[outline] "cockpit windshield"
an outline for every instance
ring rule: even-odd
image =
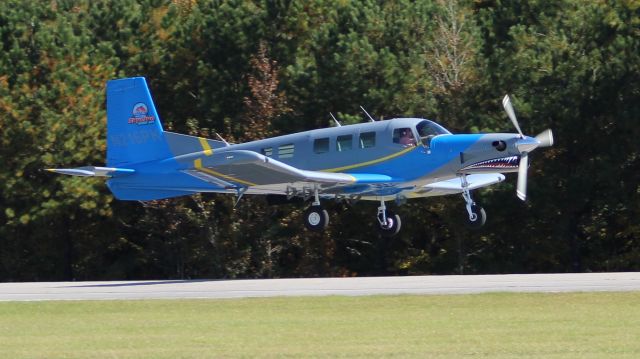
[[[417,124],[416,128],[422,143],[425,147],[430,147],[430,142],[432,138],[438,135],[445,134],[452,134],[448,130],[434,122],[428,120],[424,120]]]

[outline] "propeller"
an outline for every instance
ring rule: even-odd
[[[505,110],[512,123],[520,135],[521,139],[522,138],[524,137],[523,133],[520,128],[519,124],[516,118],[514,110],[509,97],[508,95],[505,95],[502,102]]]
[[[509,96],[506,94],[502,101],[504,109],[520,136],[520,138],[515,142],[515,146],[520,153],[520,160],[518,170],[517,188],[516,193],[518,198],[525,201],[527,197],[527,174],[529,165],[528,154],[532,151],[539,147],[549,147],[553,145],[553,133],[549,128],[532,138],[523,134],[516,117],[515,112],[511,103]]]
[[[528,152],[522,152],[521,156],[518,169],[517,188],[516,193],[518,198],[524,201],[526,200],[527,184],[528,158]]]

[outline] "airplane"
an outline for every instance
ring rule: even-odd
[[[504,173],[518,172],[517,197],[526,201],[528,154],[539,147],[553,146],[553,132],[548,129],[534,137],[525,136],[520,128],[508,94],[503,99],[503,107],[518,133],[454,134],[435,122],[420,118],[398,118],[374,121],[369,114],[370,122],[342,126],[334,119],[338,126],[296,133],[232,145],[222,138],[215,140],[164,131],[145,78],[135,77],[107,81],[107,152],[106,167],[51,168],[46,170],[56,173],[75,176],[107,177],[106,184],[117,199],[143,201],[158,200],[204,192],[236,194],[238,202],[243,195],[267,195],[272,198],[291,199],[300,197],[312,201],[304,213],[304,224],[310,231],[324,231],[329,223],[329,217],[320,200],[366,200],[379,202],[376,217],[380,234],[389,237],[399,234],[401,226],[400,216],[387,209],[385,202],[394,201],[400,204],[409,199],[461,193],[466,205],[469,228],[479,228],[486,223],[486,211],[472,199],[472,190],[502,182],[505,178]]]

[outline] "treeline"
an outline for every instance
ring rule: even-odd
[[[215,278],[592,271],[640,270],[640,28],[640,2],[634,0],[602,1],[575,0],[543,1],[490,0],[468,1],[337,1],[199,1],[189,0],[31,1],[3,0],[0,7],[0,281],[181,278]],[[464,201],[457,196],[413,200],[395,209],[403,218],[403,231],[393,239],[378,238],[374,226],[377,203],[326,203],[331,214],[330,230],[321,235],[304,230],[300,216],[306,204],[267,205],[263,197],[243,197],[235,209],[233,197],[209,194],[145,203],[114,201],[102,180],[51,175],[42,168],[104,164],[106,148],[105,82],[113,77],[146,76],[166,130],[211,137],[217,132],[232,142],[331,126],[330,111],[349,124],[364,121],[359,104],[377,117],[413,116],[434,119],[454,132],[515,132],[499,104],[503,94],[510,93],[524,132],[533,135],[548,127],[554,130],[557,145],[531,156],[529,202],[521,203],[515,196],[515,176],[474,196],[488,211],[488,225],[478,233],[464,229]]]

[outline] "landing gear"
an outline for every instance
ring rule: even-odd
[[[377,218],[379,223],[379,227],[378,230],[381,235],[385,237],[391,237],[399,233],[401,227],[401,223],[400,216],[391,212],[392,211],[386,211],[385,201],[381,200],[381,204],[378,208]]]
[[[466,179],[466,175],[461,175],[461,183],[463,191],[462,195],[466,203],[466,208],[468,213],[468,217],[467,226],[472,229],[479,229],[485,224],[486,220],[486,214],[483,208],[479,206],[472,200],[471,195],[469,189],[468,190],[469,185]]]
[[[317,188],[314,192],[314,201],[310,207],[304,212],[304,216],[305,224],[306,228],[312,231],[320,232],[325,230],[329,223],[329,217],[328,213],[320,204]]]
[[[304,212],[305,225],[308,230],[320,232],[324,230],[327,226],[329,222],[329,217],[328,212],[319,205],[318,206],[312,205]]]
[[[467,226],[472,229],[479,229],[485,224],[486,220],[486,215],[485,210],[481,207],[476,205],[472,205],[470,209],[468,209],[469,215],[467,223]]]

